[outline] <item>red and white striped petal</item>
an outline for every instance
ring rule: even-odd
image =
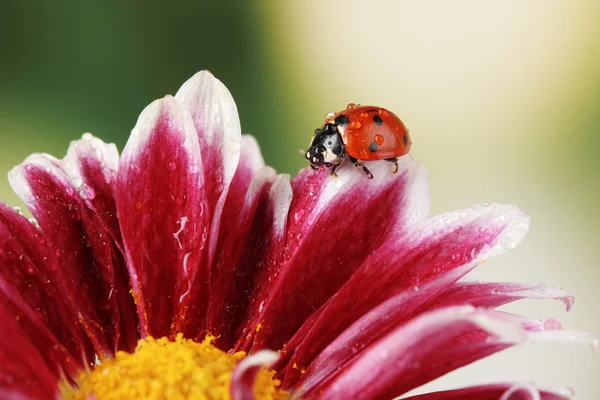
[[[49,265],[48,258],[48,250],[43,234],[24,217],[0,202],[0,305],[19,325],[38,349],[55,375],[77,376],[78,370],[94,359],[94,351],[91,344],[72,316],[65,304],[60,289],[53,280],[55,276],[49,272],[58,267]]]
[[[208,218],[208,205],[205,189],[203,168],[197,133],[190,112],[170,95],[150,104],[141,114],[120,159],[117,189],[117,208],[140,324],[141,334],[157,337],[171,336],[188,328],[194,333],[203,330],[207,297],[207,274],[206,265],[202,264],[202,251],[206,244],[209,225]]]
[[[222,348],[230,348],[236,332],[247,317],[247,308],[252,305],[260,289],[265,286],[264,282],[268,282],[275,266],[281,261],[284,242],[284,235],[288,209],[292,196],[288,175],[277,176],[272,168],[265,166],[252,182],[236,223],[237,228],[230,233],[220,250],[219,261],[213,275],[214,282],[209,310],[209,327],[211,332],[218,337],[217,342]]]
[[[476,307],[495,308],[505,304],[525,298],[534,299],[555,299],[561,301],[565,306],[567,311],[569,311],[574,302],[574,296],[558,288],[551,288],[545,285],[531,285],[515,283],[494,283],[472,282],[459,282],[445,289],[427,305],[427,309],[432,309],[455,305],[471,305]]]
[[[328,376],[321,376],[318,365],[312,364],[298,384],[298,394],[307,397],[317,394],[323,399],[352,398],[356,399],[393,398],[451,371],[513,345],[521,343],[543,341],[561,341],[597,344],[596,340],[590,334],[555,330],[559,327],[553,324],[547,331],[544,322],[523,323],[522,319],[500,312],[474,308],[469,306],[457,306],[433,311],[422,315],[403,325],[368,347],[349,362],[341,366],[338,373]]]
[[[121,315],[119,311],[119,303],[113,292],[116,288],[115,272],[120,270],[120,266],[117,262],[116,248],[104,223],[93,210],[87,207],[78,191],[79,181],[73,183],[65,171],[69,169],[69,165],[48,155],[34,154],[26,159],[24,163],[14,168],[9,174],[10,184],[28,207],[38,222],[50,250],[45,263],[51,268],[52,280],[62,293],[65,302],[71,313],[71,318],[81,324],[94,346],[96,353],[103,356],[111,356],[119,347],[123,348],[121,341]],[[130,348],[135,342],[135,334],[132,341],[123,347]]]
[[[175,96],[189,111],[196,129],[204,167],[204,182],[209,214],[211,218],[208,253],[208,261],[212,264],[219,235],[220,222],[230,185],[236,171],[240,157],[241,137],[241,129],[236,105],[228,89],[208,71],[201,71],[184,83]]]
[[[404,398],[403,400],[575,400],[571,393],[562,393],[538,389],[533,383],[498,383],[457,389],[412,396]]]
[[[254,337],[250,337],[237,344],[237,349],[280,348],[294,333],[310,315],[329,299],[349,278],[371,253],[427,215],[429,208],[429,200],[426,178],[426,171],[409,156],[399,159],[399,170],[397,174],[392,174],[392,166],[387,162],[376,163],[371,167],[376,179],[368,179],[362,170],[347,167],[341,168],[338,178],[332,178],[326,172],[304,169],[292,182],[294,197],[291,205],[284,259],[277,276],[263,297],[256,301],[264,307],[255,307],[253,312],[255,317],[247,331],[255,331],[260,324],[264,329],[258,331]]]
[[[261,368],[269,366],[278,359],[278,353],[268,350],[261,350],[243,359],[235,368],[232,375],[230,388],[231,400],[255,400],[253,392],[253,388],[256,377]]]
[[[422,301],[435,297],[439,292],[459,279],[483,260],[507,250],[507,240],[513,247],[523,239],[527,230],[528,218],[521,210],[513,206],[499,206],[495,205],[444,214],[415,224],[404,233],[391,238],[380,248],[366,259],[364,263],[319,312],[319,318],[311,323],[310,332],[300,331],[305,337],[294,338],[289,342],[297,345],[288,347],[295,352],[294,364],[304,369],[324,348],[353,323],[383,302],[397,294],[407,290],[422,291]],[[447,280],[436,281],[441,285],[422,286],[439,275],[450,274]],[[287,360],[289,356],[285,350],[282,359]],[[286,383],[291,379],[289,370]]]

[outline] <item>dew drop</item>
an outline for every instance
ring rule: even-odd
[[[26,269],[26,272],[30,275],[36,274],[35,273],[35,269],[33,265],[29,264]]]
[[[90,200],[94,200],[96,197],[96,191],[91,187],[87,186],[84,191],[84,197]]]
[[[384,144],[384,137],[382,135],[378,134],[377,133],[374,137],[374,142],[378,145],[380,146]]]
[[[62,253],[60,249],[56,249],[55,255],[59,258],[62,257]]]
[[[168,170],[171,171],[175,171],[177,169],[177,165],[174,161],[170,161],[172,162],[169,162],[168,166]]]
[[[71,187],[67,187],[66,192],[68,196],[73,196],[74,192],[74,189]]]
[[[350,127],[353,129],[357,129],[361,128],[361,124],[360,122],[355,120],[350,123]]]
[[[72,178],[71,182],[75,188],[75,189],[79,189],[83,184],[83,179],[82,181],[81,177],[76,177]]]
[[[25,164],[25,170],[29,172],[33,169],[32,165],[31,164],[27,164],[26,166]]]
[[[378,111],[378,114],[382,116],[383,116],[387,115],[387,111],[384,109],[380,108]]]
[[[546,319],[543,323],[543,326],[544,330],[558,330],[562,329],[562,324],[557,320],[553,318],[548,318],[550,319]]]
[[[353,110],[357,108],[357,105],[353,103],[349,103],[347,106],[348,111],[349,110]]]
[[[332,117],[336,114],[334,112],[330,112],[328,113],[327,113],[325,117],[327,119],[329,119],[334,118]]]

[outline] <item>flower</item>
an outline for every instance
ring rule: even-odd
[[[242,136],[235,103],[225,86],[208,72],[199,72],[175,94],[153,102],[141,114],[120,158],[115,147],[87,134],[72,144],[62,161],[45,154],[33,154],[8,174],[11,185],[35,217],[35,225],[9,206],[0,205],[0,317],[5,326],[0,333],[0,397],[29,398],[77,397],[126,398],[138,397],[271,398],[291,395],[305,399],[376,399],[395,397],[446,373],[516,344],[539,340],[594,342],[589,334],[562,330],[557,320],[533,321],[496,310],[498,306],[523,298],[554,298],[570,307],[574,298],[563,290],[522,284],[465,282],[460,279],[480,263],[521,243],[530,221],[520,209],[509,205],[485,205],[428,218],[429,200],[425,170],[408,154],[399,160],[399,172],[393,175],[387,163],[374,163],[372,181],[349,165],[338,169],[339,179],[304,168],[293,180],[264,165],[257,143],[251,136]],[[484,398],[564,398],[529,384],[508,383],[414,397],[424,399]]]

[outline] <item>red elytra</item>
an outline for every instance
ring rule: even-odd
[[[347,156],[356,167],[362,168],[369,177],[373,177],[369,170],[359,161],[369,161],[384,160],[394,163],[397,171],[397,158],[408,153],[411,145],[411,140],[408,131],[400,119],[393,113],[383,108],[374,106],[358,106],[352,103],[343,111],[328,114],[324,123],[321,128],[315,131],[315,135],[305,156],[313,169],[317,170],[323,166],[332,168],[331,174],[336,177],[335,170]]]
[[[336,113],[325,121],[324,125],[328,123],[336,123],[337,118],[339,122],[343,116],[348,118],[348,124],[337,124],[337,130],[341,134],[347,154],[359,160],[371,161],[399,157],[408,153],[411,145],[410,137],[407,129],[401,120],[393,113],[381,107],[367,106],[357,106],[351,103],[347,107],[347,109]]]

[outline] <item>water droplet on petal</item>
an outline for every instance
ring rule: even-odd
[[[168,170],[171,171],[175,171],[177,168],[177,164],[173,161],[171,161],[168,165]]]
[[[62,257],[62,253],[60,249],[56,249],[55,255],[59,258]]]
[[[73,185],[75,189],[79,189],[83,184],[83,181],[81,177],[75,177],[73,178],[72,178],[71,182]]]
[[[30,275],[32,275],[36,272],[34,266],[31,264],[29,264],[26,268],[26,272]]]
[[[32,165],[31,164],[27,164],[26,166],[25,164],[25,170],[29,172],[33,169]]]
[[[74,189],[71,187],[67,187],[66,192],[68,196],[72,196],[74,193]]]

